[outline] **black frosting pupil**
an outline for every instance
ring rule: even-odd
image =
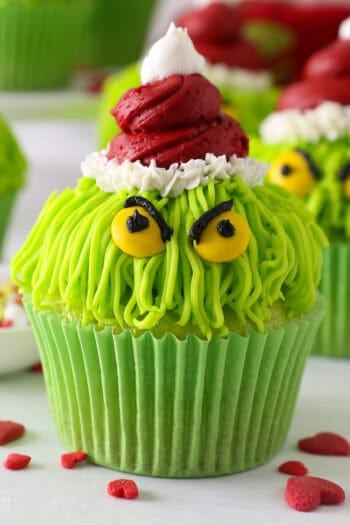
[[[281,167],[281,173],[283,176],[287,176],[291,174],[292,170],[292,168],[291,166],[287,164],[283,164]]]
[[[227,220],[221,220],[217,225],[217,230],[219,234],[223,237],[228,238],[234,236],[235,232],[235,228],[230,221],[226,219]]]
[[[148,218],[143,215],[142,215],[136,210],[135,210],[132,215],[131,215],[126,219],[126,223],[128,231],[131,233],[133,233],[141,231],[147,228],[149,224],[149,222]]]

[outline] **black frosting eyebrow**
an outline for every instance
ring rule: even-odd
[[[124,204],[124,208],[135,206],[139,206],[145,209],[149,214],[158,224],[163,242],[169,241],[173,233],[173,229],[169,227],[162,216],[152,203],[147,199],[143,197],[139,196],[132,196],[127,198]]]
[[[339,178],[341,181],[345,181],[349,176],[350,178],[350,161],[344,165],[339,171]]]
[[[316,179],[320,179],[320,173],[314,162],[312,158],[308,152],[304,150],[299,148],[295,148],[294,151],[298,152],[305,160],[310,170]]]
[[[193,224],[190,230],[189,235],[190,238],[193,242],[194,240],[199,244],[201,235],[206,226],[212,221],[215,217],[223,212],[231,210],[233,203],[233,199],[222,202],[216,206],[212,208],[199,217]]]

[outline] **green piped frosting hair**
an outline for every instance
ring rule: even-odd
[[[292,143],[285,143],[269,144],[255,137],[250,140],[250,155],[260,161],[271,162],[281,153],[297,148],[307,153],[310,157],[319,175],[316,185],[308,195],[302,198],[308,208],[331,241],[343,241],[350,240],[350,199],[344,196],[342,188],[342,182],[339,176],[343,167],[350,164],[350,135],[347,134],[333,141],[321,139],[316,143],[308,142],[300,140]]]
[[[215,334],[225,336],[231,330],[244,331],[250,326],[263,332],[267,324],[272,324],[278,315],[286,319],[307,311],[313,306],[320,277],[321,251],[326,242],[324,235],[303,205],[294,197],[273,185],[248,187],[240,178],[234,176],[220,183],[211,182],[207,185],[184,191],[176,198],[161,197],[155,190],[140,194],[151,201],[174,232],[163,253],[147,258],[136,258],[124,253],[114,244],[111,234],[111,224],[117,212],[123,208],[125,200],[133,194],[125,190],[109,194],[100,190],[93,179],[82,177],[75,189],[66,189],[60,194],[55,193],[49,198],[25,244],[12,260],[12,277],[24,292],[31,292],[34,305],[39,310],[52,310],[66,316],[68,320],[77,319],[84,325],[94,322],[98,327],[113,326],[116,332],[129,328],[136,334],[148,330],[160,335],[169,330],[182,337],[191,332],[208,339]],[[234,210],[246,219],[251,232],[250,244],[244,253],[232,261],[223,263],[210,263],[201,259],[192,246],[189,236],[191,225],[208,209],[233,197]]]

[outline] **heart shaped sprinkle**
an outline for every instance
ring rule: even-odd
[[[305,452],[308,452],[313,454],[328,455],[334,455],[343,456],[350,455],[350,444],[347,439],[335,433],[329,432],[323,432],[315,435],[315,436],[302,439],[298,442],[299,449]]]
[[[88,455],[84,452],[80,451],[74,451],[76,452],[65,453],[61,455],[61,464],[64,468],[71,469],[78,463],[80,463],[86,460]]]
[[[11,470],[18,470],[26,468],[31,460],[31,456],[16,453],[12,453],[7,456],[7,457],[3,464],[4,464],[5,468]]]
[[[22,424],[11,421],[6,420],[2,420],[0,423],[0,445],[3,445],[7,443],[15,440],[22,436],[25,432],[25,428]]]
[[[303,476],[305,477],[292,477],[288,479],[285,491],[285,499],[290,506],[296,510],[301,511],[310,511],[316,508],[321,504],[337,504],[343,502],[345,498],[344,490],[338,485],[328,480],[315,477]]]
[[[279,466],[278,469],[279,472],[287,474],[294,476],[303,476],[309,473],[307,468],[302,462],[298,461],[287,461]]]
[[[134,481],[125,479],[119,479],[109,482],[107,489],[108,494],[112,496],[121,498],[132,499],[137,498],[138,494],[138,488]]]

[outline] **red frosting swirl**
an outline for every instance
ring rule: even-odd
[[[293,108],[302,110],[311,109],[316,107],[323,102],[328,101],[336,102],[342,105],[350,105],[350,40],[336,40],[335,42],[311,56],[304,66],[303,75],[304,80],[291,85],[283,91],[279,99],[277,107],[280,110]]]
[[[121,163],[125,160],[134,161],[139,160],[145,165],[149,165],[151,160],[155,160],[158,166],[167,168],[173,163],[187,162],[192,159],[204,159],[207,153],[229,157],[235,154],[239,157],[245,157],[248,153],[248,139],[238,123],[229,116],[219,112],[221,101],[219,91],[200,74],[191,75],[174,75],[162,80],[132,89],[125,93],[112,112],[123,131],[112,140],[107,157]]]
[[[242,19],[239,10],[234,6],[229,6],[222,3],[213,3],[201,9],[196,9],[185,14],[177,21],[177,25],[186,28],[198,52],[204,56],[211,64],[223,63],[230,67],[239,67],[251,70],[256,70],[262,67],[262,61],[255,45],[241,36]]]

